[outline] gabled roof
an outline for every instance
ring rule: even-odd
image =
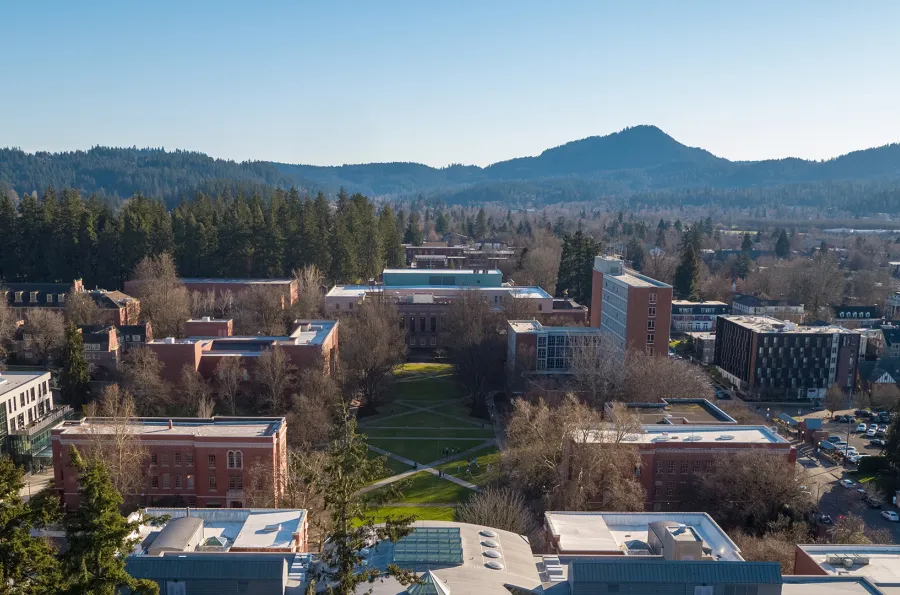
[[[569,577],[576,586],[579,582],[586,583],[660,583],[671,584],[675,583],[706,584],[767,584],[778,585],[782,583],[780,564],[772,562],[720,561],[713,562],[689,561],[668,561],[661,559],[642,561],[623,561],[620,557],[616,556],[611,559],[571,560],[569,567]]]
[[[900,358],[885,357],[877,361],[872,369],[865,378],[871,382],[875,382],[886,373],[896,382],[900,377]]]
[[[137,301],[137,299],[120,291],[92,290],[86,292],[92,299],[98,307],[106,309],[118,309],[123,306],[128,302]]]
[[[891,346],[891,345],[900,343],[900,326],[893,326],[889,328],[882,327],[882,331],[885,341],[886,345]]]
[[[836,319],[846,320],[861,319],[873,319],[881,317],[880,310],[877,305],[867,306],[845,305],[832,306]]]
[[[806,429],[821,429],[823,426],[823,422],[822,418],[814,417],[810,417],[803,420]]]

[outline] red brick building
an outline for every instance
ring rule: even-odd
[[[205,378],[212,378],[221,359],[227,357],[239,357],[244,368],[251,376],[256,358],[273,347],[281,348],[298,372],[313,366],[320,366],[328,374],[334,374],[338,361],[338,320],[295,320],[293,332],[287,336],[231,336],[232,325],[231,320],[205,318],[186,322],[184,328],[187,339],[166,338],[150,341],[146,344],[155,354],[163,365],[162,378],[172,382],[178,382],[184,366],[190,366]]]
[[[594,262],[590,316],[590,326],[602,329],[623,353],[627,350],[640,350],[652,355],[667,356],[669,344],[673,290],[671,286],[626,268],[622,259],[614,256],[596,256]]]
[[[129,430],[137,434],[148,452],[145,468],[146,483],[139,496],[141,506],[158,503],[213,508],[244,508],[251,478],[261,478],[269,484],[261,488],[273,490],[276,507],[281,496],[287,461],[286,424],[284,418],[243,418],[215,417],[210,419],[190,418],[135,418],[129,425]],[[77,473],[71,466],[70,447],[86,449],[93,440],[101,440],[116,433],[118,422],[105,418],[86,418],[78,421],[67,421],[52,429],[51,438],[55,489],[65,506],[76,507],[79,501]]]
[[[236,295],[254,286],[274,287],[279,289],[283,293],[285,307],[295,303],[299,296],[299,287],[296,279],[290,278],[262,279],[204,278],[183,278],[182,281],[190,292],[212,293],[219,294],[229,291]]]
[[[761,455],[781,457],[792,463],[796,461],[796,449],[786,440],[765,426],[666,424],[644,425],[642,434],[626,435],[622,443],[631,444],[639,450],[640,464],[634,472],[640,476],[646,495],[645,508],[649,511],[675,511],[690,510],[694,507],[692,495],[696,476],[712,467],[716,460],[728,455],[754,449]],[[614,431],[599,429],[577,444],[578,447],[602,447],[603,442],[612,442]]]
[[[4,283],[5,296],[0,294],[0,299],[5,298],[13,313],[21,319],[27,319],[29,310],[48,309],[65,313],[67,297],[72,293],[86,293],[100,309],[105,323],[116,326],[138,324],[140,316],[140,300],[119,291],[109,291],[101,289],[85,290],[81,279],[77,279],[70,283]]]

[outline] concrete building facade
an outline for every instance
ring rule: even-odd
[[[590,326],[602,329],[622,354],[631,350],[639,350],[651,355],[667,356],[670,333],[673,291],[671,286],[626,268],[622,259],[615,256],[597,256],[594,260],[590,322]]]
[[[600,344],[601,330],[593,327],[567,327],[545,326],[535,320],[507,321],[507,350],[506,365],[507,375],[510,380],[524,374],[570,374],[572,365],[577,357],[579,348],[583,346],[596,346]]]
[[[162,504],[214,508],[245,508],[249,489],[270,490],[276,503],[280,500],[287,460],[286,424],[284,418],[214,418],[209,419],[195,418],[134,418],[127,429],[137,435],[141,445],[148,449],[148,457],[145,463],[145,484],[138,495],[141,505]],[[105,418],[86,418],[76,421],[66,421],[52,429],[51,438],[55,488],[65,506],[76,507],[79,501],[77,473],[71,466],[70,447],[86,449],[113,437],[122,428],[119,422]],[[250,480],[265,482],[251,488]]]
[[[696,302],[685,300],[673,300],[672,305],[671,327],[674,332],[707,332],[715,330],[715,321],[717,316],[729,314],[731,309],[729,305],[721,301]]]
[[[802,326],[769,317],[753,316],[720,316],[717,322],[714,364],[726,379],[736,388],[759,400],[822,399],[828,388],[835,384],[849,391],[856,383],[861,338],[859,333],[835,326]]]

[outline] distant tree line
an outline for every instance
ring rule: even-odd
[[[181,276],[279,277],[313,264],[330,279],[348,282],[371,279],[386,266],[400,266],[405,262],[401,241],[409,233],[407,218],[386,205],[379,209],[366,196],[341,191],[332,203],[321,192],[313,198],[296,190],[273,190],[267,200],[260,193],[231,195],[228,191],[214,196],[201,193],[168,211],[163,201],[137,194],[117,208],[95,196],[85,200],[78,191],[69,188],[58,192],[51,187],[40,197],[27,193],[16,203],[9,194],[0,196],[0,281],[68,281],[82,277],[87,287],[119,288],[144,257],[172,253]]]

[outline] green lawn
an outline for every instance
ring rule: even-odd
[[[483,485],[496,478],[499,472],[500,457],[500,452],[496,446],[490,446],[477,451],[463,460],[446,463],[437,468],[446,473],[480,486]],[[478,470],[469,475],[466,472],[467,463],[474,457],[478,463]],[[491,471],[486,470],[489,464],[491,467]]]
[[[441,430],[430,430],[410,428],[408,429],[383,429],[376,427],[372,427],[360,428],[359,433],[364,433],[371,438],[388,437],[434,438],[481,438],[488,439],[494,437],[494,431],[487,429],[483,430],[477,427],[474,426],[466,428],[449,428]]]
[[[394,484],[401,494],[399,502],[406,503],[464,503],[474,492],[467,488],[437,477],[431,473],[420,472],[403,481]]]
[[[389,418],[385,416],[379,420],[379,416],[370,419],[373,420],[365,424],[364,428],[372,428],[381,426],[396,427],[407,427],[411,428],[424,427],[458,427],[462,428],[469,427],[480,427],[461,420],[457,420],[443,415],[439,415],[426,411],[416,411],[416,412]]]
[[[443,441],[436,439],[389,440],[376,438],[370,438],[368,443],[414,461],[422,464],[429,463],[443,457],[443,448],[448,447],[459,448],[461,452],[474,447],[485,441],[480,439]]]
[[[452,365],[448,364],[434,363],[407,363],[399,367],[394,373],[394,377],[401,378],[420,375],[429,375],[433,376],[442,375],[448,375],[452,373]]]
[[[386,457],[385,466],[389,471],[382,477],[387,477],[408,471],[411,467],[390,457]],[[370,449],[368,452],[369,459],[373,459],[384,456]]]
[[[449,399],[456,399],[461,397],[461,393],[458,387],[449,379],[433,378],[425,378],[421,379],[395,383],[389,391],[389,396],[394,399],[413,401],[441,401]]]
[[[473,421],[484,421],[479,418],[473,417],[470,415],[471,411],[471,406],[462,400],[456,400],[433,408],[430,410],[437,412],[469,419]]]
[[[376,518],[376,523],[380,523],[384,522],[388,516],[401,516],[412,515],[416,517],[416,520],[426,520],[453,521],[455,517],[455,508],[451,507],[381,507],[373,511]]]

